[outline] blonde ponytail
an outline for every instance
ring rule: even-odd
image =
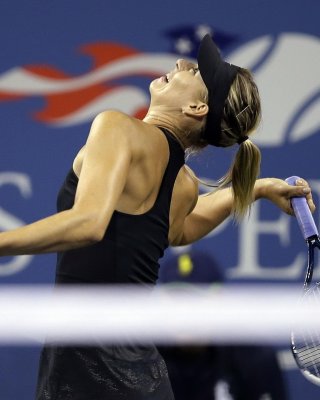
[[[239,147],[232,164],[229,170],[225,176],[219,180],[219,186],[223,187],[231,183],[234,197],[233,208],[234,217],[239,220],[246,214],[253,200],[253,190],[255,182],[259,175],[260,171],[261,154],[259,149],[249,138],[259,124],[261,117],[261,108],[259,92],[252,75],[247,69],[240,69],[232,85],[224,108],[224,112],[221,126],[222,130],[220,145],[226,147],[237,144]]]
[[[252,202],[254,200],[253,195],[253,191],[256,180],[259,175],[260,171],[261,153],[257,146],[250,140],[247,140],[241,144],[235,156],[232,164],[229,170],[225,176],[219,180],[219,187],[221,188],[226,186],[231,183],[232,184],[233,200],[233,213],[236,219],[239,220],[243,218],[249,209]]]
[[[236,76],[231,86],[226,100],[224,106],[221,124],[221,131],[215,139],[214,146],[223,147],[238,146],[237,152],[229,170],[218,182],[218,188],[222,188],[230,184],[233,192],[233,215],[238,220],[244,217],[248,211],[253,200],[253,189],[260,172],[261,153],[257,146],[250,140],[250,136],[256,129],[260,123],[261,115],[261,107],[260,98],[257,86],[250,71],[243,68],[239,68]],[[203,139],[203,133],[207,130],[206,124],[199,133],[194,134],[195,142],[190,148],[190,152],[205,147],[208,143],[207,139]],[[212,132],[212,134],[217,134],[217,132]]]

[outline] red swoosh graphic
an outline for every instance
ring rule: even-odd
[[[43,122],[50,122],[59,118],[69,115],[101,95],[115,90],[118,86],[110,84],[100,84],[67,93],[49,95],[44,97],[46,107],[42,110],[34,113],[34,119]],[[132,48],[114,43],[109,43],[100,42],[81,46],[78,52],[88,56],[92,59],[92,64],[90,72],[106,64],[123,57],[139,54],[140,52]],[[39,76],[54,79],[63,79],[67,80],[75,77],[52,66],[43,64],[41,65],[28,65],[24,66],[25,69]],[[12,101],[21,99],[26,97],[3,92],[0,92],[0,101]],[[143,117],[147,111],[144,107],[142,110],[137,110],[136,117]]]

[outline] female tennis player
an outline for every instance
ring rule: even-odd
[[[100,284],[121,283],[149,285],[157,282],[158,262],[168,245],[183,245],[197,241],[211,231],[232,213],[237,219],[243,216],[252,202],[260,198],[269,199],[287,213],[292,213],[289,199],[293,196],[306,196],[312,212],[314,208],[310,189],[306,181],[301,181],[298,186],[290,186],[280,179],[258,179],[261,152],[249,138],[258,126],[261,114],[258,90],[249,71],[224,62],[210,36],[205,36],[200,45],[197,65],[184,60],[178,60],[174,69],[166,75],[154,80],[150,86],[151,101],[147,116],[141,121],[117,111],[106,111],[97,116],[93,122],[86,144],[78,153],[58,195],[58,210],[56,214],[20,228],[0,234],[0,255],[13,255],[58,252],[56,284]],[[171,400],[173,396],[165,364],[155,347],[133,344],[106,346],[98,344],[88,347],[46,345],[41,355],[37,395],[37,400]],[[186,151],[204,147],[209,144],[222,147],[239,146],[233,165],[221,183],[220,188],[209,195],[198,197],[198,182],[191,170],[184,165]]]

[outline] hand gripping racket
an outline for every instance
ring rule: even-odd
[[[291,201],[299,226],[308,247],[308,264],[303,289],[303,295],[301,301],[302,307],[319,306],[320,312],[320,283],[311,284],[312,280],[314,265],[314,252],[315,248],[320,249],[320,245],[319,234],[305,197],[293,197]],[[291,333],[291,348],[296,362],[301,371],[306,378],[315,384],[320,385],[320,330],[300,327]],[[294,186],[299,177],[293,176],[286,179],[287,183]],[[320,318],[320,314],[315,317]]]

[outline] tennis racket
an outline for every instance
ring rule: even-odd
[[[320,309],[320,282],[312,284],[312,280],[314,265],[314,258],[315,248],[320,249],[320,245],[319,234],[305,197],[293,197],[291,201],[300,229],[307,244],[308,250],[308,261],[301,302],[302,307],[306,307],[305,309],[316,306]],[[291,347],[293,355],[298,366],[301,371],[306,378],[315,384],[320,385],[320,331],[316,329],[299,327],[294,330],[291,334]],[[287,183],[294,186],[299,177],[293,176],[286,179]]]

